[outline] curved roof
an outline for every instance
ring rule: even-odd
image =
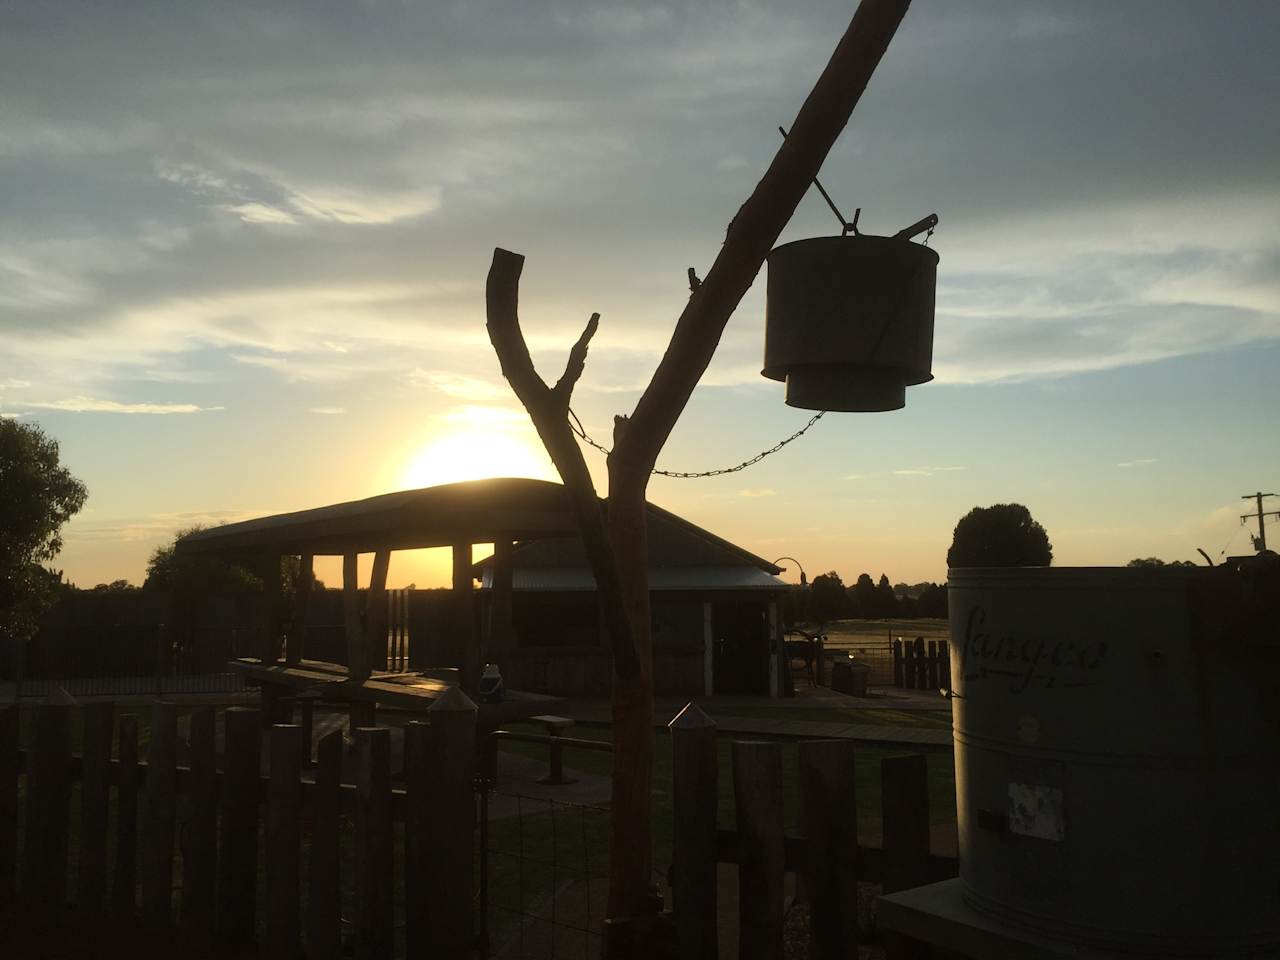
[[[287,554],[341,554],[445,546],[457,542],[482,543],[501,538],[516,540],[577,535],[567,493],[561,484],[526,478],[497,478],[454,483],[414,490],[401,491],[348,502],[228,524],[190,534],[177,543],[182,552],[242,553],[271,550]]]

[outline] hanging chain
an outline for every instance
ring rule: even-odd
[[[703,478],[736,473],[759,462],[802,436],[819,420],[825,415],[826,411],[821,411],[816,414],[799,430],[751,458],[731,467],[698,472],[673,471],[653,469],[651,474],[675,478]],[[585,443],[608,456],[612,452],[587,434],[576,414],[570,408],[568,412],[571,422],[571,430]]]

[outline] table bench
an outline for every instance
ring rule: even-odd
[[[558,741],[565,731],[574,725],[573,719],[555,715],[537,715],[529,717],[530,721],[542,724],[551,740],[549,747],[549,774],[538,780],[538,784],[553,785],[567,785],[577,781],[563,776],[562,753],[562,746]]]

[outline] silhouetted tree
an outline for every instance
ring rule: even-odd
[[[859,575],[850,591],[857,616],[863,618],[876,618],[877,598],[875,583],[867,572]]]
[[[808,619],[817,624],[817,629],[820,634],[825,624],[848,616],[849,610],[844,585],[838,574],[834,570],[814,577],[810,585],[808,603]]]
[[[34,634],[40,614],[53,602],[62,576],[41,566],[55,557],[62,546],[61,527],[83,507],[87,494],[85,486],[60,464],[58,444],[34,424],[24,424],[12,419],[0,418],[0,639],[13,645],[13,651]]]
[[[974,508],[957,523],[946,559],[949,568],[980,567],[1049,566],[1052,559],[1052,547],[1044,528],[1034,520],[1026,506],[1011,503]]]
[[[1128,562],[1126,566],[1132,568],[1149,568],[1169,566],[1174,567],[1193,567],[1197,565],[1191,561],[1177,561],[1167,562],[1155,557],[1149,557],[1147,558],[1136,558]]]
[[[876,594],[875,601],[877,618],[892,618],[898,615],[898,603],[886,574],[882,574],[876,586]]]

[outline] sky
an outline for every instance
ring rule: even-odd
[[[520,316],[540,370],[553,380],[590,312],[602,317],[573,405],[589,432],[607,443],[613,415],[632,410],[688,297],[687,267],[706,273],[733,215],[764,171],[852,13],[852,3],[691,2],[106,4],[0,3],[0,414],[41,425],[90,494],[55,565],[80,586],[143,577],[147,558],[179,530],[483,475],[556,476],[503,378],[484,329],[484,280],[495,245],[526,255]],[[1150,555],[1169,560],[1248,552],[1241,494],[1280,489],[1275,417],[1280,402],[1280,5],[1272,3],[1013,3],[916,0],[822,172],[823,185],[867,233],[891,233],[933,211],[941,222],[929,244],[939,253],[933,383],[910,388],[900,412],[826,415],[806,436],[746,471],[708,480],[653,479],[650,499],[766,558],[793,556],[808,572],[941,581],[954,523],[974,505],[1021,501],[1048,530],[1057,565],[1111,565]],[[741,462],[801,427],[810,414],[784,406],[782,385],[762,378],[764,271],[729,323],[716,356],[658,462],[664,469],[703,470]],[[390,585],[444,583],[448,559],[436,553],[394,559]],[[822,199],[811,190],[781,240],[839,232]],[[586,452],[601,491],[604,457]]]

